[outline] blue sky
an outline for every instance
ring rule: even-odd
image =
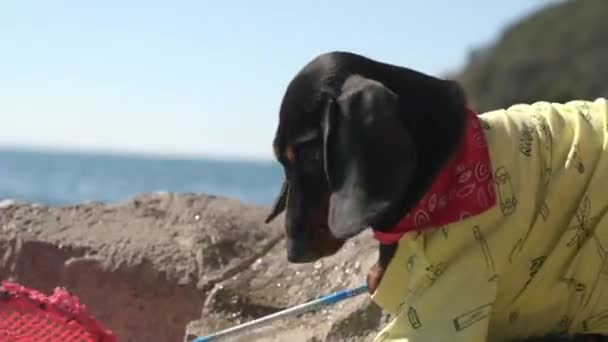
[[[545,0],[470,1],[359,1],[228,1],[155,1],[151,0],[53,1],[4,0],[0,4],[0,144],[59,148],[243,158],[272,158],[271,142],[277,122],[277,111],[285,87],[293,75],[315,55],[332,50],[347,50],[437,75],[460,68],[471,48],[490,42],[512,21],[549,2]]]

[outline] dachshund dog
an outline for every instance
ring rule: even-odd
[[[281,191],[266,221],[271,221],[285,210],[287,260],[293,263],[308,263],[336,253],[346,240],[371,227],[375,236],[388,237],[419,205],[461,150],[464,142],[474,129],[500,132],[488,139],[488,144],[510,146],[511,142],[502,138],[499,127],[510,134],[515,126],[524,130],[527,124],[508,126],[498,112],[478,122],[472,115],[463,90],[457,82],[433,77],[414,70],[381,62],[349,52],[332,52],[318,56],[301,69],[288,85],[280,107],[279,122],[273,144],[276,158],[283,168],[285,177]],[[409,265],[416,257],[408,248],[424,237],[429,244],[439,241],[440,227],[398,236],[404,239],[380,238],[378,263],[368,272],[367,282],[372,296],[381,286],[389,268],[415,269],[419,266],[431,283],[435,281],[429,270],[436,276],[443,272],[450,277],[446,264],[467,266],[478,261],[455,261],[457,252],[437,265],[429,261],[417,261],[421,266]],[[424,310],[404,300],[391,298],[395,302],[380,306],[391,307],[403,319],[392,324],[411,325],[407,333],[396,328],[378,335],[378,341],[396,339],[418,341],[426,335],[417,332],[443,329],[442,325],[424,316]],[[487,191],[485,202],[492,204],[493,195],[501,207],[495,211],[507,217],[515,206],[535,207],[521,198],[505,199],[505,184],[509,184],[511,175],[505,171],[496,170],[489,182],[497,185],[497,190]],[[475,226],[471,232],[470,228],[443,231],[455,236],[452,244],[459,239],[472,246],[479,241],[484,244],[485,267],[496,273],[501,266],[488,259],[488,247],[499,235]],[[457,326],[453,335],[445,335],[451,341],[469,341],[486,340],[478,336],[490,336],[491,324],[468,337],[456,338],[464,329],[498,309],[496,302],[493,309],[482,309],[462,319],[446,320]],[[524,241],[535,239],[529,231],[524,240],[520,239],[509,255],[509,261],[516,265],[519,261],[512,253],[522,253]],[[523,154],[536,147],[533,135],[529,134],[517,141]],[[520,311],[508,315],[513,330],[521,329],[516,320]],[[547,328],[547,333],[561,332],[580,333],[575,328],[560,330]],[[503,286],[503,279],[493,275],[487,282]],[[407,259],[407,265],[393,265],[398,255]],[[437,242],[437,249],[453,249],[448,242]],[[608,329],[604,326],[596,329],[588,328],[589,334]],[[584,244],[586,240],[576,237],[576,244]],[[428,321],[431,327],[425,330],[420,327]],[[527,338],[526,333],[512,335]],[[390,276],[390,281],[402,278]],[[521,257],[521,264],[529,262]],[[465,274],[461,268],[457,275]],[[470,281],[477,279],[475,274]]]

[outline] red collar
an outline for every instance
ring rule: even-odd
[[[480,214],[494,205],[496,201],[493,183],[492,168],[486,139],[478,117],[474,111],[468,110],[463,142],[453,158],[442,170],[434,181],[429,190],[412,210],[395,226],[387,232],[374,231],[374,237],[383,244],[391,244],[397,242],[406,232],[438,227],[462,220],[468,217]]]

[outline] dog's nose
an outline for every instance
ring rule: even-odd
[[[319,259],[319,257],[314,254],[310,253],[302,254],[297,254],[289,253],[288,256],[288,261],[292,263],[308,263],[313,262]]]
[[[313,250],[300,247],[294,245],[288,248],[287,254],[287,258],[289,262],[294,263],[308,263],[313,262],[319,259],[320,255]]]

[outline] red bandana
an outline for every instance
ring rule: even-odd
[[[406,233],[410,231],[443,226],[481,213],[493,206],[496,202],[490,157],[485,136],[478,117],[472,110],[468,110],[468,118],[464,136],[464,141],[452,160],[443,168],[428,191],[419,202],[397,225],[387,232],[374,231],[374,237],[383,244],[391,244],[396,242]]]

